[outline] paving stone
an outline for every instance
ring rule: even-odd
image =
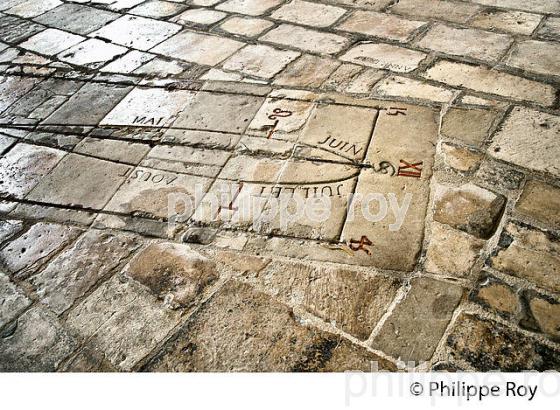
[[[419,52],[387,44],[361,43],[352,48],[340,57],[340,60],[347,61],[380,69],[385,69],[397,72],[409,72],[415,70],[422,61],[426,58],[426,54]]]
[[[252,16],[256,16],[261,15],[265,13],[269,10],[277,6],[282,3],[282,0],[228,0],[216,7],[219,10],[248,15]]]
[[[105,207],[105,211],[124,213],[163,220],[168,217],[173,210],[168,207],[173,194],[186,201],[188,197],[190,201],[186,206],[181,202],[182,209],[178,209],[184,218],[188,218],[194,211],[194,206],[192,202],[199,189],[203,195],[211,184],[211,180],[207,178],[139,167],[134,169],[130,168],[126,173],[126,180]],[[188,205],[192,208],[184,208]]]
[[[477,287],[471,294],[471,299],[473,299],[484,306],[500,314],[510,317],[516,314],[520,309],[519,297],[516,292],[516,290],[502,281],[490,276],[486,276],[482,278]]]
[[[7,275],[0,273],[0,293],[3,299],[2,304],[0,304],[0,328],[3,328],[7,324],[19,316],[32,302],[14,283],[12,283]]]
[[[18,4],[11,8],[5,11],[9,14],[14,14],[24,18],[30,18],[38,16],[62,4],[62,2],[58,0],[43,0],[40,2],[31,0]]]
[[[523,0],[469,0],[472,2],[480,4],[489,6],[493,6],[503,8],[507,8],[518,9],[530,12],[545,13],[560,13],[560,5],[554,2],[551,2],[547,0],[534,0],[530,2],[527,2]]]
[[[555,229],[560,229],[560,189],[536,180],[531,180],[526,185],[521,196],[516,205],[516,211],[524,215],[526,215]]]
[[[81,36],[72,34],[56,29],[51,29],[49,28],[31,37],[20,45],[20,47],[42,54],[52,56],[77,44],[84,40],[85,38]]]
[[[529,301],[529,305],[531,312],[541,331],[557,340],[560,339],[560,304],[554,300],[549,301],[542,298],[535,297]]]
[[[181,29],[180,25],[175,24],[142,17],[130,16],[123,16],[118,19],[91,33],[90,37],[97,37],[109,40],[117,44],[130,47],[144,51],[146,51],[170,37]]]
[[[38,306],[24,313],[17,321],[17,326],[10,335],[6,330],[4,335],[0,335],[0,372],[54,372],[61,362],[65,358],[77,347],[74,339],[64,329],[53,314]]]
[[[216,23],[224,19],[229,14],[213,10],[209,10],[201,8],[197,9],[190,9],[177,16],[172,19],[173,22],[184,24],[185,23],[193,23],[203,25],[211,25]]]
[[[538,35],[542,37],[554,40],[560,40],[560,17],[548,17],[545,22],[538,31]]]
[[[489,154],[495,158],[533,170],[548,173],[556,177],[560,176],[560,167],[557,160],[558,149],[557,138],[560,127],[560,120],[557,116],[522,107],[515,107],[508,116],[498,132],[494,135],[492,143],[488,150]]]
[[[87,346],[80,350],[69,359],[62,363],[58,370],[60,372],[84,373],[99,372],[107,373],[112,372],[116,372],[119,370],[107,360],[104,353],[90,346]]]
[[[252,290],[249,286],[238,282],[230,281],[200,310],[194,314],[186,325],[161,353],[146,366],[145,370],[156,371],[312,371],[371,370],[371,361],[379,362],[379,368],[392,368],[388,363],[363,348],[350,344],[338,336],[311,328],[298,321],[291,309],[273,300],[269,296]],[[206,340],[215,340],[211,345]]]
[[[302,264],[289,264],[273,262],[267,266],[265,270],[260,269],[256,273],[249,271],[246,276],[248,280],[288,304],[294,305],[301,305],[310,312],[361,340],[366,340],[389,306],[401,284],[398,280],[380,276],[368,276],[359,271],[341,268],[315,267]]]
[[[103,159],[134,164],[138,164],[141,160],[151,149],[149,145],[145,144],[114,140],[102,139],[88,137],[85,138],[75,147],[74,152],[91,156],[95,156]]]
[[[397,305],[384,323],[378,335],[374,338],[372,346],[406,362],[413,361],[418,365],[420,362],[429,360],[433,354],[447,327],[454,311],[462,297],[463,289],[457,285],[428,278],[417,278],[412,280],[411,287],[404,300]]]
[[[550,370],[558,370],[560,365],[558,352],[524,335],[493,321],[483,319],[473,315],[462,314],[458,319],[451,333],[447,339],[447,344],[451,350],[450,355],[465,361],[478,371],[487,372],[491,371],[518,372],[529,370],[543,371]]]
[[[45,124],[60,125],[73,125],[78,126],[97,125],[123,98],[126,95],[131,91],[131,87],[99,83],[87,83],[63,105],[48,118],[44,122]]]
[[[4,195],[11,196],[17,198],[23,198],[26,194],[32,190],[37,183],[57,165],[60,160],[64,157],[65,153],[55,149],[25,144],[18,144],[0,159],[0,192]]]
[[[103,67],[99,71],[106,72],[130,73],[140,67],[145,63],[153,59],[154,55],[148,53],[144,53],[136,50],[132,50]]]
[[[267,98],[253,119],[249,127],[248,133],[256,135],[266,136],[271,135],[272,138],[279,139],[293,140],[297,139],[299,132],[306,123],[308,118],[311,113],[313,106],[312,102],[295,100],[283,99]],[[275,112],[287,112],[292,113],[287,117],[278,117],[277,120],[272,120],[268,117],[274,116]]]
[[[2,135],[0,133],[0,155],[4,153],[17,142],[17,139],[8,136]]]
[[[271,17],[275,19],[282,20],[298,24],[319,27],[327,27],[339,20],[347,11],[343,8],[297,0],[291,2],[284,5],[272,13]]]
[[[331,3],[335,4],[355,7],[367,9],[371,9],[377,11],[381,10],[385,8],[392,3],[392,0],[332,0]]]
[[[409,97],[430,100],[440,102],[449,102],[453,97],[453,92],[444,88],[435,86],[416,80],[405,77],[391,76],[379,82],[375,87],[373,91],[376,95],[387,97]]]
[[[2,94],[2,98],[0,101],[0,112],[3,112],[7,109],[24,95],[28,93],[39,81],[35,79],[11,76],[0,76],[0,94]]]
[[[345,92],[344,91],[352,80],[352,78],[362,71],[363,67],[355,64],[344,63],[335,70],[328,80],[324,82],[321,88],[327,91]]]
[[[490,30],[496,29],[502,31],[515,34],[531,35],[538,26],[542,19],[541,15],[509,10],[487,9],[482,12],[469,22],[469,24],[475,27]]]
[[[491,237],[497,228],[506,200],[503,196],[492,192],[469,183],[456,188],[439,185],[436,187],[434,220],[451,226],[464,231],[480,238],[487,239]]]
[[[305,54],[291,64],[282,72],[276,76],[274,83],[283,86],[297,86],[314,88],[318,88],[336,69],[341,64],[335,60]]]
[[[441,133],[446,137],[458,139],[474,146],[480,146],[488,136],[492,125],[497,115],[495,111],[479,109],[468,109],[457,107],[451,107],[445,114],[442,120]]]
[[[560,76],[560,49],[560,45],[552,43],[533,40],[524,41],[516,43],[509,56],[506,61],[507,65],[540,74],[555,76]]]
[[[459,2],[455,2],[442,0],[400,0],[390,8],[391,12],[416,18],[446,20],[459,23],[464,23],[481,8],[477,5]]]
[[[31,21],[22,19],[15,16],[3,16],[0,20],[0,40],[12,43],[17,43],[41,31],[45,28],[43,25],[37,24]]]
[[[195,97],[180,114],[174,124],[175,127],[180,127],[198,130],[207,130],[238,133],[243,133],[261,105],[264,99],[259,97],[231,94],[222,94],[206,92],[199,92]]]
[[[498,190],[502,192],[519,189],[525,179],[525,175],[522,173],[516,170],[510,165],[503,164],[497,161],[484,159],[475,175],[476,182],[489,188]]]
[[[72,306],[74,302],[85,295],[97,283],[123,264],[127,257],[139,246],[138,239],[129,235],[117,234],[102,231],[92,230],[85,233],[69,248],[51,260],[47,267],[27,280],[33,287],[42,302],[47,305],[56,313],[60,315]]]
[[[224,60],[241,48],[244,44],[238,41],[220,37],[207,35],[186,31],[184,31],[159,45],[151,51],[162,54],[175,58],[179,58],[186,61],[207,65],[216,65]]]
[[[12,273],[16,273],[25,268],[27,272],[34,269],[77,237],[80,232],[79,229],[68,226],[38,222],[32,226],[23,234],[3,247],[0,253],[0,263],[7,272]]]
[[[86,66],[94,69],[99,67],[128,51],[127,48],[106,43],[97,39],[90,39],[70,48],[63,52],[58,56],[59,60],[78,65]]]
[[[369,35],[385,39],[394,40],[406,43],[419,28],[426,24],[425,22],[404,19],[393,15],[386,14],[368,11],[356,11],[347,19],[341,24],[337,26],[337,29],[346,31]]]
[[[257,36],[275,24],[267,20],[261,19],[242,17],[232,17],[220,25],[220,28],[230,33],[240,35],[251,37]]]
[[[499,247],[489,259],[489,263],[493,268],[505,273],[529,280],[541,287],[556,292],[560,292],[560,246],[557,239],[549,236],[543,232],[512,224],[508,224],[501,238]]]
[[[65,3],[35,18],[34,20],[51,27],[77,34],[84,35],[100,28],[110,22],[118,18],[119,14],[97,8],[94,8],[79,4]]]
[[[125,274],[149,288],[152,293],[172,308],[187,307],[193,305],[203,291],[220,277],[214,262],[206,258],[186,245],[168,243],[154,243],[141,250],[130,262],[124,270]]]
[[[20,232],[23,228],[23,222],[14,220],[0,220],[0,244],[11,238],[11,237]]]
[[[374,266],[385,269],[412,271],[419,256],[424,228],[424,222],[428,198],[428,182],[430,178],[434,154],[434,141],[437,128],[435,114],[432,110],[403,105],[398,106],[405,115],[394,115],[389,111],[380,112],[366,158],[366,163],[372,165],[371,169],[361,172],[355,193],[363,195],[352,200],[353,215],[345,223],[341,239],[346,243],[368,239],[374,251],[368,252],[360,250],[355,252],[351,258],[366,266]],[[402,205],[404,210],[400,219],[394,214],[384,213],[383,205],[388,199]],[[408,173],[406,163],[415,165],[420,168]],[[384,200],[372,200],[372,196],[378,198],[378,194],[384,196]]]
[[[465,56],[488,61],[497,61],[508,49],[512,41],[508,35],[489,32],[481,30],[449,27],[441,24],[437,24],[421,39],[416,44],[421,47],[448,54]]]
[[[106,359],[121,370],[128,371],[139,361],[151,352],[179,322],[179,314],[162,306],[151,294],[140,285],[124,278],[116,276],[104,283],[69,313],[66,323],[69,329],[81,338],[88,341],[86,345],[104,353]]]
[[[460,172],[470,173],[478,168],[483,158],[483,154],[469,148],[460,147],[445,143],[442,143],[441,148],[444,164],[448,167]]]
[[[120,164],[75,154],[68,154],[49,174],[40,181],[27,197],[26,199],[47,203],[96,209],[102,209],[125,179],[125,174],[131,167],[127,165]]]
[[[468,277],[471,269],[479,256],[481,250],[484,245],[484,241],[472,236],[440,224],[434,223],[432,226],[432,235],[428,244],[425,267],[427,272],[443,274],[448,274],[459,277]]]
[[[177,75],[187,70],[189,66],[181,62],[175,61],[170,61],[166,59],[154,58],[137,69],[133,71],[133,74],[142,75],[149,77],[165,77],[170,76]]]
[[[374,69],[365,69],[358,75],[352,79],[350,83],[347,87],[345,91],[349,93],[358,93],[363,94],[370,93],[373,87],[378,81],[384,77],[384,72]]]
[[[168,17],[176,14],[184,10],[186,6],[177,2],[162,1],[156,0],[155,0],[142,3],[137,6],[130,10],[130,13],[136,15],[146,17],[159,18]]]
[[[429,79],[449,84],[449,85],[463,87],[477,91],[509,97],[514,99],[532,101],[545,106],[550,106],[554,104],[555,98],[555,89],[550,85],[526,79],[480,66],[459,63],[455,63],[450,61],[440,61],[426,72],[425,77]]]
[[[138,87],[133,90],[117,105],[111,111],[101,122],[100,125],[124,125],[154,127],[159,127],[170,126],[177,116],[178,113],[193,100],[195,93],[187,90],[179,90],[171,91],[161,88],[142,88]]]
[[[345,48],[348,43],[348,39],[339,35],[317,31],[287,24],[282,24],[258,38],[262,41],[266,41],[278,44],[297,48],[311,52],[325,54],[334,54]]]
[[[286,51],[280,50],[264,45],[248,45],[239,51],[231,57],[224,63],[223,68],[227,70],[239,71],[245,74],[268,79],[274,77],[277,73],[281,71],[292,61],[299,57],[300,53],[292,51]]]

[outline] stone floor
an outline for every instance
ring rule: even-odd
[[[427,370],[560,370],[560,0],[0,0],[0,371],[332,371],[411,368]],[[274,199],[303,200],[329,198],[333,211],[320,223],[307,215],[288,225],[275,218],[256,225],[257,213],[242,214],[238,202],[248,198],[256,200],[258,213],[271,209]],[[218,196],[217,212],[203,200],[169,214],[171,199],[197,196]],[[373,220],[352,211],[368,198],[377,198],[377,216],[384,206],[386,217]],[[399,222],[396,211],[406,204],[407,211]]]

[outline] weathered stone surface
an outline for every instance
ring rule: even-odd
[[[96,125],[106,116],[121,99],[131,91],[131,87],[120,86],[116,85],[99,83],[89,83],[84,86],[56,111],[51,116],[46,119],[45,123],[55,125],[73,125],[77,126]]]
[[[181,331],[170,341],[161,354],[152,360],[144,369],[151,371],[335,371],[357,370],[370,371],[371,361],[378,361],[380,369],[392,367],[386,361],[358,346],[350,346],[348,342],[339,337],[313,328],[301,323],[290,308],[275,301],[265,294],[254,291],[250,286],[231,280],[200,310],[194,314]],[[207,340],[214,340],[210,345]]]
[[[62,30],[77,34],[85,35],[103,26],[109,22],[114,20],[119,17],[119,14],[97,8],[89,7],[81,4],[65,3],[56,8],[49,11],[33,19],[40,23]]]
[[[75,147],[74,152],[97,157],[109,160],[135,164],[139,163],[142,158],[150,151],[150,146],[147,144],[136,143],[125,141],[110,140],[87,137],[85,138]]]
[[[495,231],[499,222],[506,200],[503,196],[492,192],[471,184],[466,184],[456,188],[439,185],[436,189],[435,198],[435,207],[434,220],[451,226],[464,231],[480,238],[487,239],[491,237]]]
[[[516,314],[520,309],[519,297],[515,289],[503,282],[491,276],[487,276],[482,278],[477,287],[471,294],[471,298],[486,307],[503,315],[511,316]]]
[[[527,370],[543,371],[560,369],[559,353],[538,342],[495,322],[479,318],[472,315],[462,314],[458,319],[452,331],[447,340],[451,355],[467,362],[478,371],[486,372],[491,371],[516,372]]]
[[[560,58],[557,57],[560,53],[560,45],[554,43],[531,40],[520,42],[515,45],[506,61],[507,65],[517,68],[545,75],[556,76],[560,76]]]
[[[75,45],[86,39],[81,36],[68,33],[64,31],[55,29],[47,29],[33,36],[20,45],[24,48],[44,55],[54,55]]]
[[[527,183],[519,200],[516,205],[516,211],[522,214],[530,217],[555,229],[560,229],[560,189],[537,180],[532,180]]]
[[[556,177],[560,177],[560,166],[557,160],[558,150],[557,137],[560,130],[560,117],[523,107],[515,107],[495,135],[492,143],[488,150],[489,154],[498,159],[512,163],[533,170],[549,173]]]
[[[97,209],[101,209],[125,180],[125,173],[131,168],[130,166],[92,158],[76,154],[69,154],[27,195],[28,199],[45,203],[74,206]]]
[[[495,29],[515,34],[531,35],[538,26],[542,19],[541,15],[511,10],[487,9],[470,21],[470,25],[480,28],[491,30]]]
[[[0,251],[0,264],[8,273],[16,273],[25,268],[27,271],[31,271],[37,266],[45,261],[78,236],[80,231],[76,228],[61,225],[38,222],[23,234],[3,247]]]
[[[412,21],[388,14],[366,11],[356,11],[347,19],[341,24],[337,28],[341,30],[369,35],[386,39],[404,42],[408,41],[414,32],[427,23],[420,21]]]
[[[472,2],[484,5],[505,8],[519,9],[531,12],[546,13],[560,13],[560,5],[554,2],[551,2],[547,0],[532,0],[531,2],[527,2],[523,0],[469,0]]]
[[[431,29],[417,44],[420,47],[427,48],[436,51],[454,55],[463,55],[481,60],[496,61],[505,53],[512,41],[508,35],[492,33],[490,32],[472,29],[458,29],[439,24]]]
[[[283,69],[288,64],[301,55],[293,51],[286,51],[280,50],[264,45],[248,45],[228,59],[222,67],[227,70],[240,71],[245,74],[263,78],[271,78]]]
[[[496,161],[492,161],[485,159],[483,161],[475,175],[477,183],[481,184],[489,188],[499,190],[502,192],[520,188],[525,178],[524,174],[516,170],[511,166],[506,165]]]
[[[170,37],[181,29],[180,25],[141,17],[131,16],[123,16],[118,19],[99,29],[90,34],[90,36],[107,39],[117,44],[130,47],[141,50],[146,51]]]
[[[58,369],[59,372],[86,373],[97,372],[101,372],[105,373],[118,371],[118,369],[109,362],[102,351],[100,351],[90,346],[87,346],[80,350],[62,364]]]
[[[472,4],[460,2],[456,2],[441,0],[400,0],[390,8],[390,11],[395,13],[423,19],[439,19],[462,23],[466,21],[481,8]]]
[[[387,97],[409,97],[417,99],[423,99],[441,102],[449,102],[453,97],[453,92],[449,90],[409,78],[396,76],[391,76],[379,82],[374,89],[374,93],[380,96]]]
[[[426,54],[419,52],[399,47],[386,44],[360,43],[352,48],[340,57],[340,60],[347,61],[380,69],[386,69],[397,72],[410,72],[417,68],[420,63],[425,59]]]
[[[519,225],[509,224],[502,235],[499,247],[489,260],[490,265],[497,270],[528,280],[543,288],[556,292],[560,292],[560,245],[557,239],[549,236],[543,232],[523,227]]]
[[[247,15],[256,16],[263,14],[272,8],[278,6],[283,0],[227,0],[227,1],[219,5],[217,9],[235,13],[243,14]]]
[[[15,220],[0,220],[0,244],[1,244],[15,235],[20,232],[23,228],[23,222]]]
[[[440,224],[434,223],[432,226],[432,235],[428,245],[425,268],[427,272],[445,274],[449,274],[453,276],[465,277],[469,275],[470,270],[479,256],[481,250],[484,244],[480,239]]]
[[[3,97],[0,102],[0,112],[4,112],[8,108],[25,94],[29,92],[38,82],[36,79],[26,78],[11,76],[0,76],[0,91]]]
[[[0,305],[0,328],[3,328],[7,324],[20,315],[32,302],[14,283],[12,283],[7,275],[0,273],[0,295],[2,295],[2,302]]]
[[[97,39],[90,39],[68,49],[61,53],[58,57],[61,60],[73,64],[85,66],[95,69],[103,65],[116,57],[126,53],[128,49],[124,47],[109,44]]]
[[[275,19],[282,20],[299,24],[320,27],[327,27],[334,23],[347,12],[343,8],[297,0],[291,2],[286,4],[272,13],[271,17]]]
[[[255,114],[264,100],[265,99],[259,97],[247,96],[240,94],[222,94],[206,92],[199,92],[191,102],[186,107],[178,117],[173,126],[199,130],[206,130],[239,133],[244,132]]]
[[[191,306],[204,290],[217,279],[219,275],[214,262],[204,257],[186,245],[167,243],[153,243],[141,250],[130,262],[124,270],[125,274],[142,284],[148,287],[153,294],[160,299],[163,299],[166,304],[174,308]]]
[[[454,86],[463,87],[477,91],[509,97],[518,100],[525,100],[532,101],[545,106],[550,106],[554,104],[555,98],[555,90],[552,86],[484,67],[460,63],[456,63],[444,60],[437,63],[426,72],[425,76],[429,79],[445,83]]]
[[[230,33],[240,35],[251,37],[257,36],[275,24],[267,20],[244,17],[233,17],[221,24],[220,28]]]
[[[417,278],[412,281],[410,290],[403,301],[394,308],[390,316],[384,323],[379,333],[374,339],[372,346],[406,362],[413,361],[417,363],[430,359],[451,319],[452,315],[464,292],[460,286],[427,278]]]
[[[529,301],[529,307],[532,315],[542,332],[557,340],[560,340],[560,303],[555,301],[551,301],[541,298],[535,297]]]
[[[135,364],[148,354],[156,345],[162,341],[177,324],[179,320],[179,314],[164,307],[151,295],[138,284],[124,278],[116,276],[109,281],[104,283],[68,314],[67,324],[68,328],[82,339],[87,341],[87,346],[103,352],[108,361],[121,370],[131,370]]]
[[[138,16],[157,18],[168,17],[176,14],[185,9],[185,5],[180,3],[156,0],[152,0],[150,1],[144,2],[130,10],[130,14],[140,15]]]
[[[348,85],[345,91],[349,93],[358,93],[363,94],[370,93],[373,87],[379,80],[383,78],[384,72],[379,70],[373,69],[365,69],[358,75],[354,77]]]
[[[291,64],[282,72],[277,76],[273,83],[284,86],[297,86],[318,88],[337,68],[341,64],[335,60],[309,55],[304,55]]]
[[[193,23],[206,26],[214,24],[222,20],[227,17],[227,13],[200,8],[198,9],[190,9],[172,19],[173,22],[182,23],[180,24],[189,23]]]
[[[0,193],[5,196],[12,196],[16,198],[23,198],[43,178],[54,168],[65,155],[63,151],[49,148],[25,144],[21,143],[14,147],[4,156],[0,160]]]
[[[75,242],[73,246],[61,253],[51,261],[47,267],[27,280],[33,287],[43,303],[49,306],[55,313],[60,314],[72,306],[75,301],[83,296],[97,283],[123,264],[127,257],[139,246],[138,239],[130,235],[118,234],[95,230],[91,230],[85,233]]]
[[[491,110],[471,109],[467,109],[459,107],[452,107],[447,111],[442,120],[441,133],[446,136],[451,138],[455,138],[465,142],[476,146],[480,146],[488,136],[491,127],[498,113]]]
[[[0,336],[0,371],[5,372],[53,372],[64,358],[68,356],[76,347],[76,343],[70,335],[66,332],[53,314],[38,306],[30,309],[17,319],[17,324],[12,328],[6,329]]]
[[[538,32],[539,36],[549,39],[560,40],[560,17],[548,17],[544,24],[541,27]]]
[[[301,264],[289,264],[273,262],[265,269],[254,273],[250,271],[246,276],[248,280],[267,292],[288,304],[302,306],[307,310],[344,331],[362,340],[366,340],[375,326],[389,306],[401,284],[399,280],[381,276],[370,276],[356,270],[337,268],[316,268],[312,266]]]
[[[460,147],[446,143],[441,144],[441,151],[445,165],[457,171],[467,173],[474,171],[479,165],[483,158],[482,153],[469,148]]]
[[[321,32],[301,27],[288,24],[281,24],[281,25],[261,36],[260,40],[282,45],[289,46],[316,53],[330,54],[334,54],[342,50],[348,43],[348,39],[339,35]]]

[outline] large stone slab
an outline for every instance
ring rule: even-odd
[[[560,166],[558,159],[560,152],[560,146],[558,142],[558,135],[560,131],[560,117],[546,113],[523,107],[515,107],[495,135],[488,151],[495,158],[533,170],[548,173],[556,177],[560,177]]]
[[[231,280],[208,302],[195,314],[173,340],[143,369],[151,371],[172,371],[176,372],[205,371],[269,371],[283,372],[290,371],[330,371],[338,372],[350,370],[371,371],[371,361],[377,362],[380,370],[393,367],[364,348],[351,343],[337,336],[305,325],[298,321],[291,309],[273,300],[270,296],[253,290],[250,286]]]

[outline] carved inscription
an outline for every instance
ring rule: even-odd
[[[133,171],[133,168],[129,168],[129,169],[118,176],[125,177],[129,176],[129,180],[136,180],[144,182],[149,182],[155,184],[162,184],[169,185],[175,181],[179,177],[177,175],[169,174],[164,174],[145,170],[139,169]]]
[[[397,175],[399,176],[406,177],[420,178],[422,173],[423,161],[418,162],[414,163],[410,163],[406,161],[401,159]]]
[[[350,239],[348,245],[351,250],[355,252],[362,251],[364,251],[367,255],[371,255],[371,251],[365,246],[370,246],[374,244],[371,241],[367,236],[363,235],[362,235],[360,239],[361,240]]]
[[[273,110],[273,114],[268,115],[268,119],[272,120],[275,122],[274,123],[266,126],[264,127],[269,129],[269,131],[266,138],[270,139],[274,133],[279,123],[280,119],[281,118],[285,118],[289,117],[293,115],[293,112],[288,110],[284,110],[281,108],[276,108]]]

